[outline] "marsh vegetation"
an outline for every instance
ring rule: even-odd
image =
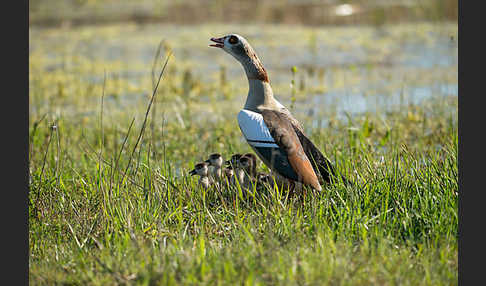
[[[437,23],[424,22],[385,26],[315,27],[276,25],[204,24],[197,26],[181,26],[166,24],[115,24],[100,26],[41,28],[31,27],[29,33],[29,276],[31,284],[133,285],[179,284],[312,285],[457,285],[458,186],[457,163],[458,126],[457,121],[457,22]],[[208,38],[235,31],[248,38],[264,63],[277,98],[292,110],[316,145],[334,162],[341,173],[357,184],[351,188],[338,182],[302,199],[284,197],[279,189],[269,193],[263,199],[256,196],[242,197],[238,191],[222,196],[219,190],[200,188],[187,172],[211,153],[219,152],[227,158],[234,153],[251,151],[237,126],[236,115],[243,105],[248,86],[242,68],[228,55],[208,48]],[[170,52],[170,57],[149,113],[145,116],[158,76]]]

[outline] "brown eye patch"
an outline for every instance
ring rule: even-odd
[[[217,153],[213,154],[211,154],[210,157],[212,159],[219,159],[217,158],[221,157],[221,155]]]
[[[207,167],[207,163],[206,163],[202,162],[204,163],[199,163],[195,165],[195,169],[201,169],[205,167],[206,165]]]
[[[240,154],[235,154],[231,156],[231,160],[235,160],[239,159],[242,155]]]
[[[231,44],[235,44],[239,41],[238,40],[236,36],[230,36],[229,40],[227,41]]]

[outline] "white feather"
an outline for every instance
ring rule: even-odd
[[[274,147],[278,148],[268,128],[265,123],[261,114],[249,110],[243,109],[239,112],[237,117],[240,129],[245,137],[249,144],[255,147]],[[251,142],[254,141],[268,141],[268,143],[264,142]]]

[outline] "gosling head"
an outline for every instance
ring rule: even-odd
[[[195,165],[194,169],[190,171],[190,175],[192,176],[194,175],[198,175],[202,177],[204,177],[208,175],[208,168],[209,164],[205,162],[200,162]]]
[[[209,156],[209,157],[205,162],[209,164],[209,165],[217,168],[221,168],[222,166],[224,161],[222,155],[218,153],[214,153]]]
[[[242,155],[242,157],[246,157],[250,159],[254,165],[256,164],[257,160],[257,156],[255,154],[251,153],[244,153],[246,154]]]
[[[244,156],[242,156],[239,160],[237,166],[242,169],[243,169],[248,172],[250,171],[253,165],[253,163],[250,157]]]
[[[236,167],[238,163],[238,161],[242,156],[242,154],[236,153],[238,154],[233,154],[230,159],[225,162],[225,163],[227,166],[231,166]]]

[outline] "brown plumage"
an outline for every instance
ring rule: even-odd
[[[288,160],[292,167],[299,177],[299,181],[306,185],[308,185],[315,189],[320,191],[321,187],[319,181],[310,161],[307,157],[303,149],[299,139],[290,122],[283,113],[281,113],[271,110],[262,110],[261,114],[269,130],[271,135],[274,139],[276,144],[284,151],[287,153]]]

